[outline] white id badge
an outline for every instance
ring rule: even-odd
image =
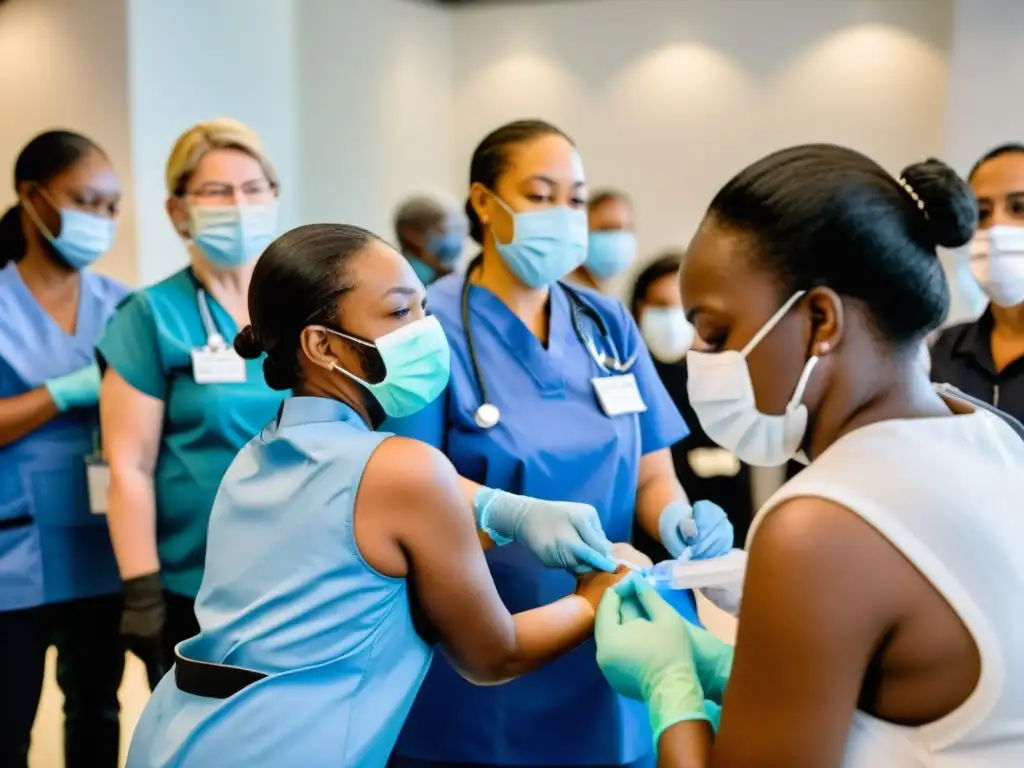
[[[594,377],[592,381],[599,404],[606,415],[612,417],[623,415],[647,412],[647,407],[644,402],[633,374],[624,374],[604,377]]]
[[[108,500],[110,481],[110,471],[108,466],[103,460],[91,460],[87,461],[87,480],[90,510],[93,515],[106,515],[108,507]]]
[[[191,353],[194,381],[198,384],[223,384],[246,383],[246,362],[231,347],[220,349],[194,349]]]

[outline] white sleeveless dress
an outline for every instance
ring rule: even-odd
[[[979,410],[967,415],[908,420],[891,420],[863,427],[841,438],[765,503],[751,527],[748,548],[765,516],[784,501],[797,497],[818,496],[846,507],[878,530],[930,581],[964,622],[979,649],[983,670],[976,690],[960,708],[938,721],[918,728],[896,726],[857,712],[848,737],[843,768],[1024,768],[1024,442],[1006,423],[990,413]]]

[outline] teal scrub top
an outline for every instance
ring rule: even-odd
[[[236,454],[274,418],[287,393],[271,390],[264,381],[262,359],[246,362],[246,382],[225,384],[196,384],[192,373],[191,352],[207,345],[207,335],[199,309],[197,292],[201,286],[189,268],[129,297],[119,307],[97,347],[101,363],[117,372],[125,381],[140,392],[163,401],[166,409],[158,459],[154,474],[158,549],[164,586],[170,592],[195,599],[202,579],[209,516],[220,482]],[[239,329],[227,311],[207,292],[207,300],[216,329],[225,340],[232,341]]]

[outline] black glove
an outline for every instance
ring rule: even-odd
[[[135,655],[146,665],[151,688],[163,677],[170,665],[163,652],[162,637],[166,613],[166,608],[161,578],[159,572],[126,580],[123,585],[124,608],[121,619],[120,632],[126,648]]]

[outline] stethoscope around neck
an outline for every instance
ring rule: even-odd
[[[636,353],[625,361],[620,361],[604,320],[574,289],[562,282],[558,282],[570,303],[570,317],[575,335],[598,367],[608,374],[626,374],[633,368],[637,359]],[[501,419],[501,411],[489,398],[486,384],[477,354],[470,318],[469,294],[472,286],[471,275],[482,263],[482,255],[478,255],[468,265],[461,294],[461,318],[467,343],[467,348],[481,402],[474,413],[474,422],[480,429],[489,429],[499,424]],[[607,355],[597,348],[593,338],[583,326],[583,317],[589,318],[601,335],[612,348],[612,356]]]

